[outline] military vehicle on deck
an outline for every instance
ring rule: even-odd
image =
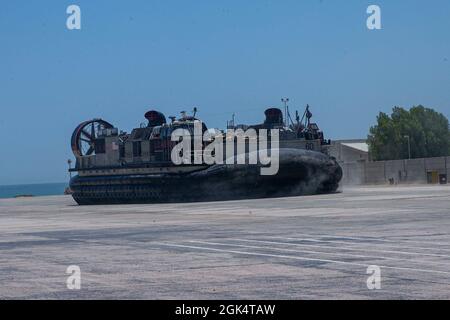
[[[261,170],[265,165],[258,163],[237,164],[234,160],[239,156],[236,150],[244,150],[246,160],[261,150],[259,136],[257,136],[257,152],[249,147],[249,136],[239,140],[239,135],[225,135],[223,142],[223,163],[207,163],[203,161],[186,161],[180,164],[173,163],[172,152],[178,142],[172,140],[172,135],[178,128],[194,135],[195,127],[200,128],[202,134],[208,132],[210,137],[221,135],[223,131],[210,129],[196,117],[196,109],[192,117],[183,112],[180,118],[171,117],[169,122],[161,112],[152,110],[145,114],[146,123],[128,133],[122,131],[105,120],[97,119],[86,121],[77,126],[71,138],[71,147],[76,159],[75,166],[69,171],[79,173],[70,180],[70,188],[74,199],[79,205],[129,203],[149,203],[211,201],[289,196],[335,192],[342,177],[342,170],[334,158],[328,155],[329,140],[325,140],[323,133],[316,124],[310,121],[312,115],[307,106],[301,120],[297,113],[296,121],[284,121],[282,111],[277,108],[270,108],[265,111],[265,120],[262,124],[252,125],[235,125],[234,121],[228,124],[227,132],[246,132],[250,129],[260,132],[266,130],[267,134],[267,154],[278,154],[279,163],[277,173],[273,175],[262,175]],[[279,137],[278,147],[274,149],[275,142],[271,136],[271,130],[277,130]],[[232,139],[233,155],[226,154],[226,144]],[[192,148],[190,157],[198,159],[198,149]],[[201,152],[208,146],[208,142],[202,141]],[[244,149],[239,149],[239,144],[244,144]]]

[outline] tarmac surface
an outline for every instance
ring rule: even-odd
[[[450,186],[422,186],[347,187],[339,194],[285,198],[203,203],[99,206],[77,206],[69,196],[40,197],[0,200],[0,298],[5,299],[450,299]],[[81,289],[67,289],[67,268],[71,265],[79,266],[81,273]],[[380,289],[369,290],[367,269],[372,264],[381,269]]]

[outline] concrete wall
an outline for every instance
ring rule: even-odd
[[[406,181],[410,183],[425,183],[427,180],[426,172],[425,167],[425,159],[412,159],[410,160],[405,160],[405,165],[407,177]]]
[[[383,184],[387,181],[385,174],[385,163],[383,162],[368,162],[366,163],[365,164],[365,183],[368,184]]]
[[[426,171],[438,171],[439,174],[443,174],[446,173],[446,159],[445,157],[441,157],[439,158],[429,158],[425,159],[425,167]]]
[[[395,183],[427,183],[427,172],[436,171],[440,174],[447,174],[447,180],[450,180],[450,157],[439,157],[437,158],[425,158],[419,159],[370,162],[360,161],[345,163],[340,163],[343,170],[343,176],[342,183],[350,185],[353,184],[384,184],[389,183],[389,179],[393,179]]]
[[[395,179],[393,180],[397,183],[402,181],[406,178],[405,161],[403,160],[395,160],[391,161],[382,161],[382,163],[385,163],[385,170],[386,182],[390,179]]]
[[[447,179],[449,182],[450,183],[449,179],[450,181],[450,157],[446,157],[446,167],[447,175]]]
[[[365,177],[364,169],[364,165],[366,165],[362,162],[353,162],[351,163],[341,163],[341,166],[343,170],[343,174],[342,183],[346,184],[347,185],[355,185],[364,184],[365,182],[364,175]]]

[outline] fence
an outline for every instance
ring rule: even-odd
[[[340,164],[343,169],[343,184],[385,184],[390,182],[397,183],[439,183],[439,178],[446,177],[450,177],[450,157],[440,157],[436,158],[428,158],[385,161],[378,161],[374,162],[360,161]]]

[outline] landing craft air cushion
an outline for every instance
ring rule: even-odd
[[[308,106],[301,121],[297,115],[296,122],[284,123],[282,112],[276,108],[266,109],[264,123],[257,125],[235,125],[229,122],[227,133],[222,143],[223,159],[212,164],[204,161],[193,161],[199,157],[198,151],[193,147],[187,161],[177,164],[173,161],[173,151],[179,142],[172,139],[172,135],[178,128],[194,135],[194,128],[200,126],[202,134],[208,133],[208,137],[223,136],[221,130],[210,130],[194,116],[188,116],[184,112],[179,120],[172,116],[169,124],[161,112],[151,110],[146,113],[147,124],[143,124],[128,134],[119,130],[108,122],[101,119],[95,119],[81,123],[73,132],[71,143],[76,160],[75,168],[69,170],[78,174],[69,181],[73,199],[81,205],[132,203],[153,203],[210,201],[293,196],[335,192],[342,177],[342,170],[334,158],[328,155],[329,140],[325,140],[323,134],[315,123],[310,123],[311,115]],[[278,155],[277,170],[275,174],[269,175],[260,174],[267,164],[253,163],[238,164],[239,156],[236,150],[244,150],[245,160],[260,156],[263,150],[274,161],[274,155]],[[242,140],[239,135],[250,129],[259,132],[264,132],[266,136],[257,135],[257,151],[250,148],[251,138],[244,136]],[[200,153],[212,142],[202,141]],[[275,129],[280,141],[275,141],[271,134]],[[227,154],[231,143],[233,154]],[[261,147],[262,139],[268,144]]]

